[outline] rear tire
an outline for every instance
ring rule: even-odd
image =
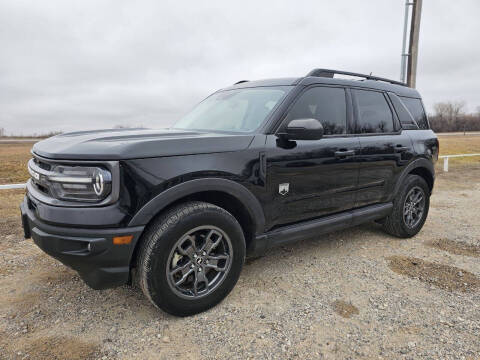
[[[417,175],[408,175],[398,192],[394,200],[392,213],[384,219],[383,228],[389,234],[402,238],[407,238],[415,236],[422,228],[426,220],[429,210],[430,190],[425,180],[421,177]]]
[[[178,316],[186,316],[196,314],[215,306],[227,296],[238,280],[245,258],[245,241],[242,229],[236,219],[227,211],[210,203],[200,202],[188,202],[175,207],[160,216],[150,225],[144,234],[139,252],[138,271],[138,279],[140,287],[149,300],[157,307],[166,312]]]

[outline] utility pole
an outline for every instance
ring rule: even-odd
[[[402,43],[401,62],[400,80],[401,82],[406,83],[406,69],[407,59],[409,54],[407,53],[406,44],[408,28],[409,6],[414,5],[414,3],[413,2],[409,2],[409,0],[406,0],[405,3],[404,24],[403,39]]]
[[[410,87],[415,88],[416,84],[417,59],[418,57],[418,48],[420,25],[422,5],[422,0],[413,0],[413,4],[411,21],[410,34],[409,51],[407,73],[407,85]]]

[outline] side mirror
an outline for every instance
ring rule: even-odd
[[[288,140],[318,140],[322,138],[324,134],[324,129],[320,121],[312,118],[306,119],[297,119],[290,121],[284,129],[279,135],[281,137]]]

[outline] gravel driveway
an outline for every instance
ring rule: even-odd
[[[19,220],[5,220],[0,228],[0,359],[174,359],[220,358],[239,359],[390,359],[394,358],[461,359],[480,359],[480,165],[473,170],[457,171],[439,175],[427,222],[421,233],[413,239],[401,240],[385,235],[377,224],[369,224],[273,250],[265,257],[247,261],[238,284],[224,302],[210,311],[188,318],[173,318],[152,307],[139,291],[129,286],[105,291],[90,290],[72,271],[44,254],[29,241],[21,239]]]

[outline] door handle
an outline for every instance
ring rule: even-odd
[[[342,150],[334,152],[335,157],[338,158],[344,158],[352,156],[356,155],[355,154],[355,150]]]
[[[394,148],[394,152],[398,153],[405,152],[409,150],[409,148],[401,145],[400,144],[398,145]]]

